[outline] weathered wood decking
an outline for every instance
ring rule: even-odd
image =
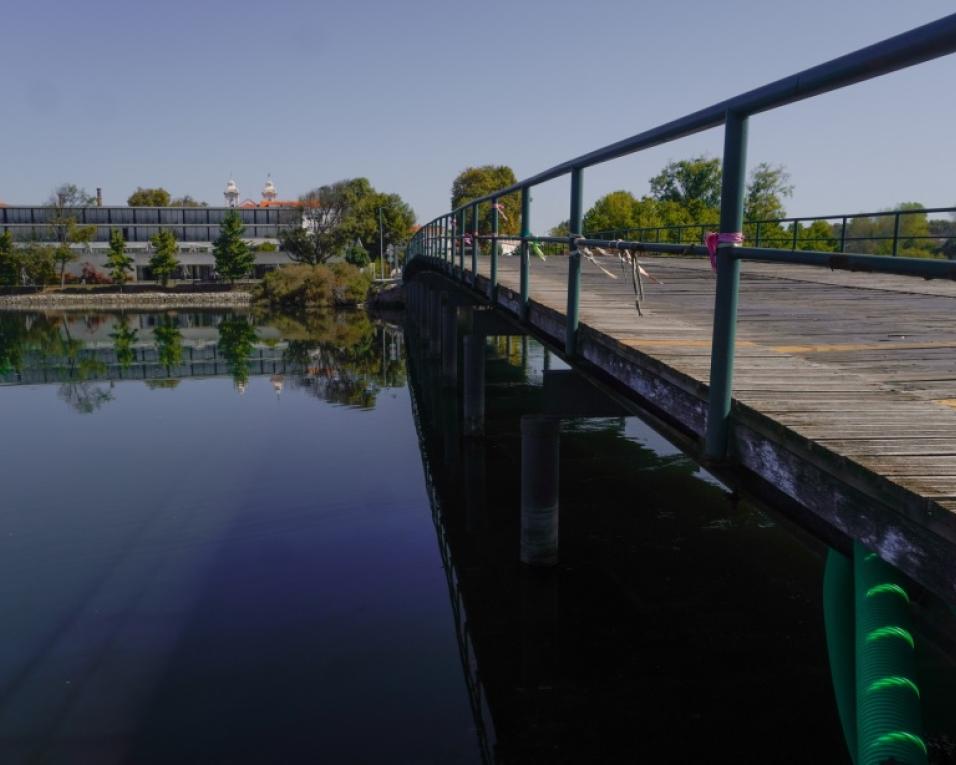
[[[734,388],[734,457],[745,467],[852,536],[862,539],[913,574],[950,557],[956,546],[956,283],[745,262],[742,267]],[[697,258],[646,258],[645,267],[664,284],[647,286],[643,318],[636,315],[630,283],[610,259],[606,267],[622,276],[614,280],[586,261],[582,264],[580,357],[614,378],[695,435],[703,434],[715,283],[708,261]],[[532,258],[529,325],[541,334],[561,341],[567,296],[567,258],[551,257],[545,262]],[[499,305],[518,312],[519,259],[504,256],[499,262]],[[930,573],[933,587],[956,597],[956,567]],[[478,290],[487,291],[488,258],[480,258]],[[886,521],[883,510],[899,518],[901,525]]]

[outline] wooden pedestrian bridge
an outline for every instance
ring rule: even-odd
[[[860,543],[951,602],[956,601],[956,286],[955,261],[753,247],[740,240],[749,116],[948,54],[956,50],[956,14],[940,20],[576,158],[442,215],[422,227],[412,242],[404,274],[409,312],[457,360],[455,333],[463,304],[511,326],[511,334],[533,334],[598,386],[647,419],[736,489],[789,507],[808,524],[825,527]],[[724,130],[721,212],[712,267],[704,245],[590,238],[582,229],[584,172],[590,167],[720,125]],[[534,236],[531,225],[531,189],[566,175],[570,177],[570,232],[570,237]],[[499,225],[501,202],[512,194],[521,198],[521,236],[503,236]],[[634,275],[637,264],[659,283],[644,278],[638,314]],[[501,255],[503,242],[517,243],[513,256]],[[563,248],[563,253],[537,257],[546,246]],[[465,344],[465,386],[470,371]]]

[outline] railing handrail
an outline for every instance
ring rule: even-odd
[[[479,203],[490,201],[557,178],[566,174],[697,133],[723,124],[728,112],[749,116],[887,74],[952,53],[956,50],[956,13],[924,25],[728,99],[693,113],[579,156],[502,189],[471,200],[450,212],[457,213]]]
[[[472,200],[426,223],[413,239],[411,254],[439,259],[454,274],[456,252],[461,279],[471,270],[473,287],[477,285],[479,238],[479,205],[521,192],[521,266],[520,283],[521,319],[529,313],[529,241],[566,243],[569,250],[565,350],[567,357],[577,357],[582,245],[625,247],[655,252],[703,253],[701,246],[583,238],[583,169],[720,125],[724,125],[719,223],[715,230],[724,234],[710,254],[717,271],[704,454],[713,459],[726,459],[730,435],[736,326],[741,263],[742,259],[815,265],[956,280],[956,265],[954,261],[844,253],[845,237],[841,237],[841,253],[795,249],[799,218],[793,218],[793,250],[739,246],[737,232],[742,232],[749,116],[956,52],[956,13],[729,99],[560,164],[534,176]],[[530,189],[536,185],[570,174],[569,236],[562,237],[534,237],[530,229]],[[499,227],[498,204],[491,204],[491,264],[488,296],[496,303]],[[894,218],[893,255],[898,256],[902,216],[926,210],[890,211]],[[470,245],[470,269],[465,269],[465,247]],[[840,216],[844,221],[862,214]]]

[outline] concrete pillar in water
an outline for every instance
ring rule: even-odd
[[[457,308],[455,304],[446,300],[443,306],[442,315],[442,382],[446,385],[453,386],[457,384],[458,357],[457,318]]]
[[[483,336],[470,334],[464,337],[464,372],[463,415],[464,435],[469,436],[482,435],[484,428],[485,392],[485,341]]]
[[[520,559],[522,563],[534,566],[553,566],[558,562],[559,456],[559,418],[534,415],[526,415],[521,418],[521,518]]]

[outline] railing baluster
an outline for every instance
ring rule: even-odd
[[[522,319],[527,319],[529,307],[529,283],[530,277],[529,244],[526,238],[531,236],[530,219],[530,206],[531,200],[529,187],[523,187],[521,191],[521,228],[520,233],[522,240],[520,247],[520,266],[521,270],[520,277],[520,291],[522,311]]]
[[[898,255],[900,228],[901,217],[900,212],[897,211],[894,218],[894,226],[893,243],[892,254],[894,257]]]
[[[461,280],[465,282],[464,267],[465,236],[466,216],[465,209],[459,210],[459,275]]]
[[[471,257],[472,285],[477,284],[478,264],[478,240],[479,222],[478,220],[479,208],[477,203],[472,205],[472,242]]]
[[[847,217],[843,217],[842,222],[840,240],[840,247],[839,252],[843,254],[846,250],[847,219]]]
[[[717,283],[715,300],[705,455],[713,460],[727,458],[732,395],[736,323],[740,273],[740,263],[731,253],[732,245],[718,245],[717,268]],[[720,218],[719,232],[730,233],[741,231],[746,173],[746,160],[748,116],[728,111],[725,122]]]
[[[498,266],[498,242],[497,238],[499,231],[499,214],[497,206],[498,202],[498,198],[493,198],[491,201],[492,206],[491,211],[491,234],[492,238],[490,241],[491,248],[490,255],[490,275],[489,298],[492,302],[496,302],[497,296]]]
[[[569,231],[569,247],[572,253],[569,255],[565,350],[568,356],[576,354],[577,335],[579,319],[581,257],[574,242],[577,237],[581,236],[583,224],[583,172],[581,168],[574,168],[571,172]]]

